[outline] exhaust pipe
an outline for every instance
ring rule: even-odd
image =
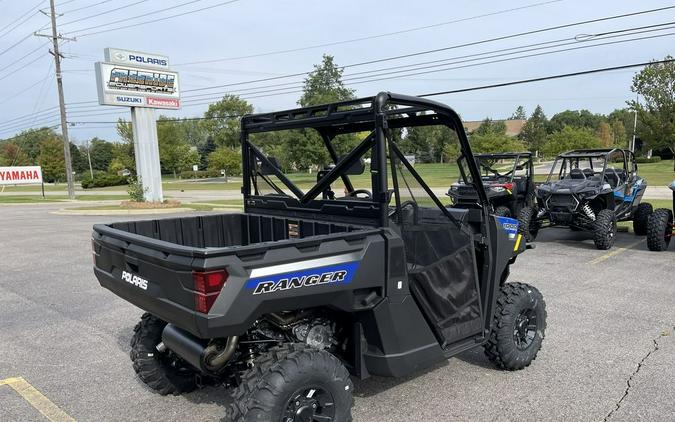
[[[171,324],[167,324],[162,333],[162,342],[164,346],[176,354],[194,367],[204,372],[208,373],[219,372],[231,358],[236,350],[238,343],[238,336],[234,336],[228,337],[225,347],[221,350],[216,344],[205,346],[201,340],[187,332]]]

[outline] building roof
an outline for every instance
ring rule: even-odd
[[[521,133],[522,129],[526,122],[527,121],[523,119],[513,120],[494,120],[493,123],[501,122],[505,123],[506,127],[506,134],[513,137],[517,136]],[[483,122],[482,120],[480,121],[465,121],[463,122],[465,130],[470,133],[476,130]]]

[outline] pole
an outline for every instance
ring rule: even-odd
[[[635,109],[634,118],[634,123],[633,134],[631,143],[630,148],[631,152],[635,152],[636,135],[637,125],[637,116],[638,118],[637,108]],[[636,94],[636,103],[639,102],[639,94]]]
[[[88,160],[89,166],[91,179],[93,180],[94,178],[93,170],[90,153],[90,143],[88,140],[86,146],[87,146],[87,150]]]
[[[70,145],[68,133],[66,112],[63,88],[61,66],[61,55],[59,51],[59,37],[57,33],[55,5],[55,0],[50,0],[50,12],[52,32],[53,51],[52,53],[54,57],[57,85],[59,100],[60,116],[62,135],[64,146],[64,153],[66,177],[68,188],[68,195],[69,199],[75,199],[71,156],[70,151]]]
[[[145,201],[152,202],[163,202],[163,196],[161,178],[161,171],[159,153],[156,122],[154,109],[142,107],[131,107],[133,133],[137,175],[140,182],[143,188]]]

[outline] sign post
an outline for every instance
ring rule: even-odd
[[[155,115],[154,109],[180,109],[180,94],[178,73],[170,70],[168,57],[160,55],[113,48],[105,48],[105,62],[96,62],[96,74],[98,90],[99,104],[103,105],[124,106],[131,108],[136,168],[138,178],[144,189],[144,197],[146,201],[159,202],[163,201],[159,153]]]

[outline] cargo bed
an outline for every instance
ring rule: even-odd
[[[94,226],[93,238],[95,273],[101,285],[135,305],[204,338],[226,336],[246,328],[251,311],[241,313],[253,296],[242,292],[254,269],[283,266],[287,264],[321,263],[336,256],[353,256],[355,261],[367,254],[368,244],[383,244],[382,229],[301,219],[241,213],[237,214],[218,214],[150,220],[121,222]],[[233,301],[238,296],[245,299],[226,307],[235,315],[226,319],[219,315],[195,312],[194,272],[204,272],[226,269],[229,277],[219,301]],[[295,305],[281,301],[278,306],[290,306]],[[217,319],[220,324],[219,328],[212,325]],[[331,302],[328,295],[325,302]]]

